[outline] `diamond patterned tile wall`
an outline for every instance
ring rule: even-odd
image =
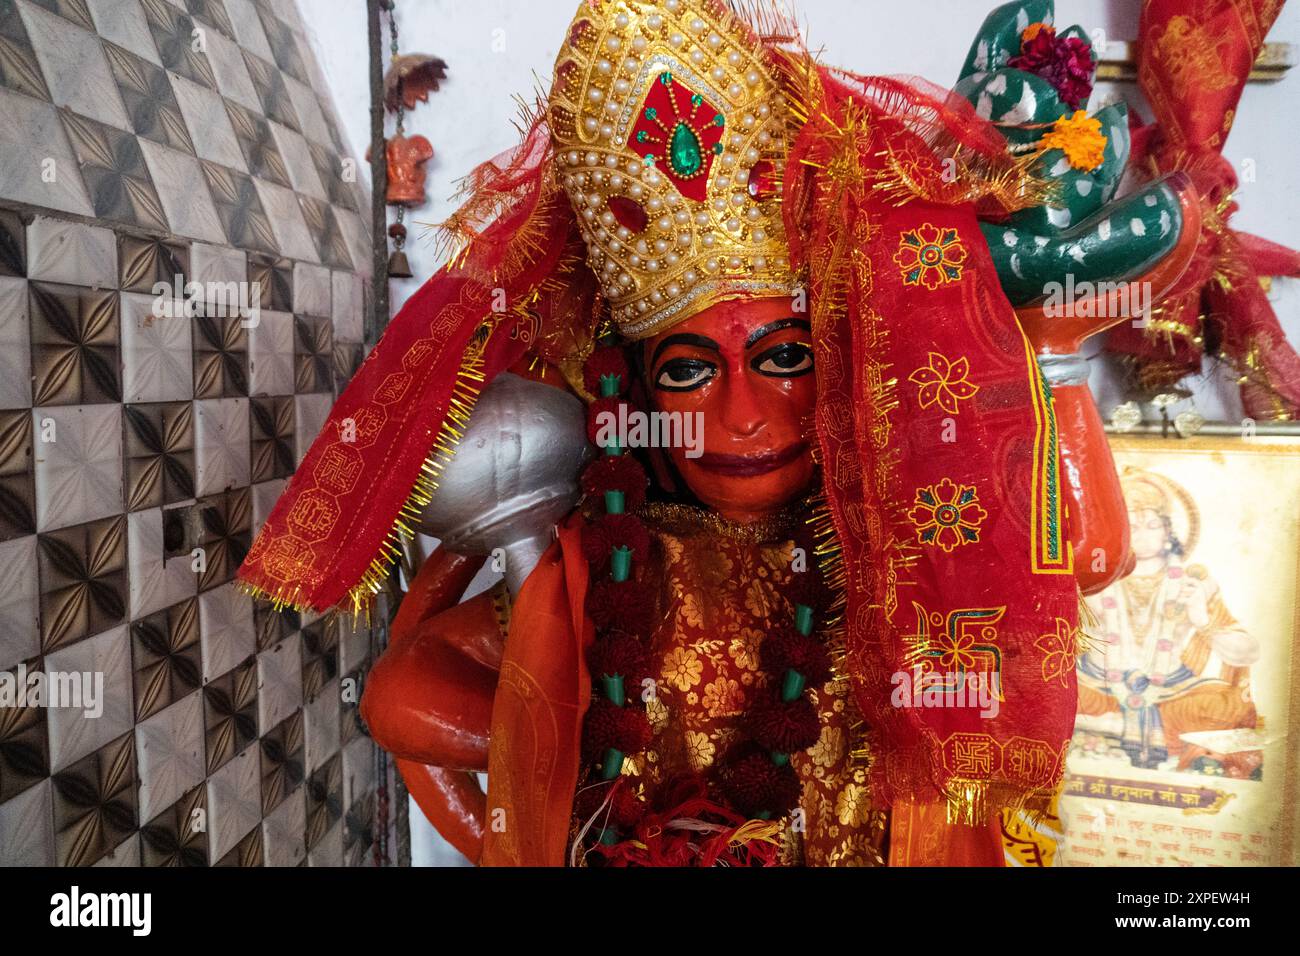
[[[359,865],[371,863],[378,801],[375,755],[348,693],[370,662],[373,635],[355,622],[278,613],[235,589],[233,573],[339,391],[364,357],[362,313],[370,265],[364,188],[342,174],[354,169],[296,8],[287,0],[0,0],[0,324],[0,673],[11,682],[40,669],[91,675],[87,698],[56,707],[0,701],[0,865]]]

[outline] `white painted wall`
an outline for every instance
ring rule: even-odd
[[[445,86],[408,118],[407,132],[427,135],[437,154],[427,165],[430,203],[414,213],[414,222],[436,223],[448,215],[455,181],[480,162],[515,144],[515,98],[547,83],[565,28],[577,8],[576,0],[397,0],[401,50],[437,54],[450,64]],[[915,74],[945,85],[953,81],[975,32],[994,0],[795,0],[810,45],[824,47],[826,60],[864,73]],[[1225,155],[1239,165],[1248,158],[1255,161],[1258,180],[1241,186],[1235,226],[1291,246],[1300,246],[1300,165],[1295,155],[1300,145],[1300,71],[1298,67],[1280,83],[1248,85]],[[362,153],[369,139],[365,0],[298,0],[350,142]],[[1111,40],[1133,40],[1137,33],[1139,0],[1057,0],[1058,23],[1104,29]],[[1193,403],[1208,420],[1239,421],[1242,415],[1234,384],[1214,374],[1197,384]],[[393,284],[395,309],[438,265],[413,224],[409,252],[416,279]],[[1300,343],[1300,281],[1277,281],[1272,295],[1292,342]],[[1095,361],[1092,384],[1105,413],[1118,401],[1114,378],[1105,361]],[[1300,44],[1300,3],[1285,8],[1269,39]],[[1122,96],[1150,117],[1134,84],[1099,87],[1091,108]],[[449,859],[418,835],[416,860],[426,862]],[[414,808],[411,821],[423,820]]]

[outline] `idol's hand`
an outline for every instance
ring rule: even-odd
[[[1127,107],[1119,102],[1084,118],[1097,64],[1090,41],[1082,28],[1073,25],[1050,38],[1040,25],[1053,22],[1053,0],[1024,0],[1000,6],[989,15],[974,42],[956,87],[981,116],[997,124],[1013,150],[1025,153],[1041,151],[1033,166],[1035,174],[1055,185],[1051,202],[1016,213],[1003,222],[982,225],[1003,287],[1012,303],[1019,306],[1057,294],[1058,300],[1089,297],[1097,283],[1126,281],[1143,276],[1174,250],[1184,229],[1183,201],[1177,189],[1159,181],[1120,199],[1115,198],[1130,149]],[[1092,331],[1105,327],[1107,316],[1102,315]],[[1139,312],[1125,299],[1125,311]]]
[[[393,755],[410,792],[435,829],[472,861],[480,854],[486,802],[473,772],[486,770],[490,719],[503,645],[499,611],[491,593],[462,602],[460,598],[483,563],[482,558],[467,558],[440,547],[424,562],[412,583],[391,626],[389,647],[368,674],[361,704],[361,714],[374,741]]]
[[[994,9],[977,35],[956,87],[981,116],[997,124],[1012,151],[1027,156],[1038,176],[1054,185],[1049,202],[1019,212],[1000,222],[982,224],[1000,280],[1037,355],[1054,399],[1065,501],[1077,580],[1084,595],[1098,592],[1132,570],[1127,511],[1099,414],[1088,388],[1088,363],[1079,353],[1084,339],[1127,318],[1142,319],[1148,306],[1179,278],[1194,250],[1200,209],[1179,179],[1155,183],[1130,196],[1115,198],[1130,150],[1126,108],[1121,104],[1106,107],[1090,118],[1085,112],[1095,74],[1092,44],[1078,26],[1055,32],[1053,0],[1021,0]],[[1132,281],[1122,296],[1112,294],[1116,283]]]
[[[360,709],[374,740],[393,755],[413,797],[436,829],[469,859],[476,861],[481,851],[486,801],[474,774],[487,769],[490,722],[504,646],[500,606],[509,600],[506,595],[486,593],[462,602],[461,597],[488,555],[515,594],[552,538],[554,524],[571,510],[578,496],[577,475],[588,449],[581,402],[559,389],[504,373],[482,391],[450,461],[441,470],[438,489],[421,515],[419,530],[443,542],[427,561],[407,560],[414,577],[391,630],[390,646],[370,672]]]

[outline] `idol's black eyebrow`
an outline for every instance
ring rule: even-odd
[[[810,323],[806,320],[792,317],[778,320],[753,331],[748,338],[745,344],[746,349],[751,347],[763,338],[775,332],[788,328],[797,328],[807,332],[811,331]]]
[[[651,366],[655,364],[664,350],[673,345],[679,344],[695,346],[721,352],[721,348],[717,342],[707,337],[691,333],[678,333],[669,336],[660,342],[652,355]]]

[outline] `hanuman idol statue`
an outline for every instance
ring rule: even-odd
[[[473,171],[465,203],[445,228],[463,243],[395,318],[344,393],[240,569],[246,587],[285,606],[361,609],[384,587],[404,537],[419,529],[441,541],[412,577],[362,700],[362,716],[431,822],[456,847],[480,865],[994,865],[1050,862],[1064,757],[1075,719],[1081,598],[1119,579],[1130,561],[1125,507],[1078,349],[1083,338],[1121,320],[1092,300],[1045,308],[1052,281],[1142,280],[1163,291],[1187,266],[1200,212],[1178,177],[1115,197],[1129,147],[1123,105],[1086,114],[1095,66],[1083,31],[1054,29],[1052,0],[1011,2],[990,14],[952,92],[918,81],[861,76],[821,64],[776,12],[717,0],[584,0],[565,36],[550,92],[528,118],[519,147]],[[488,555],[505,571],[497,588],[461,600]]]

